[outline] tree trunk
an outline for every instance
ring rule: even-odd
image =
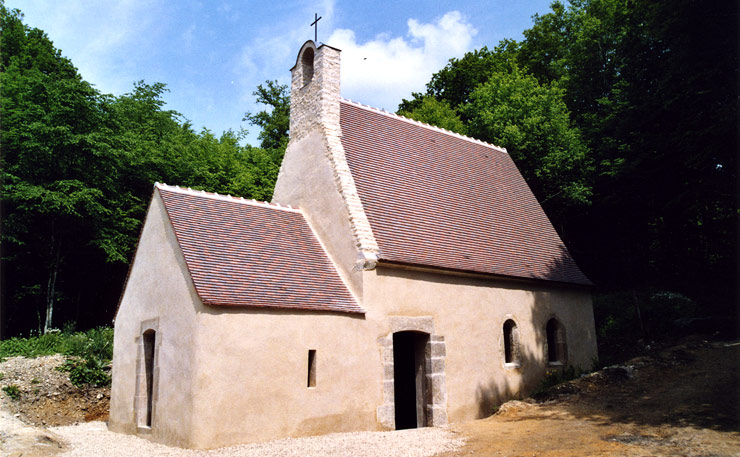
[[[643,320],[641,314],[637,293],[635,289],[633,289],[632,292],[633,303],[634,305],[641,332],[642,338],[646,338],[647,336]]]
[[[52,321],[54,305],[56,293],[56,284],[60,263],[61,243],[56,243],[52,236],[52,254],[53,258],[47,283],[46,302],[46,312],[43,333],[47,334],[52,327]]]

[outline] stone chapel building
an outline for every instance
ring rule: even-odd
[[[116,317],[109,429],[113,431],[145,435],[158,442],[190,448],[210,448],[246,442],[343,431],[386,430],[437,425],[486,417],[498,403],[529,393],[548,369],[570,366],[589,367],[597,352],[589,281],[575,263],[505,149],[350,101],[340,97],[340,50],[308,41],[301,49],[292,71],[290,138],[271,204],[156,184]]]

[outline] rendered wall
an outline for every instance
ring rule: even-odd
[[[338,115],[339,85],[338,50],[318,48],[314,85],[302,85],[300,61],[293,74],[291,136],[272,201],[300,207],[344,280],[367,314],[363,316],[344,314],[203,306],[197,298],[159,197],[154,197],[116,321],[114,365],[110,429],[134,434],[137,344],[144,321],[157,322],[159,381],[152,436],[155,440],[185,447],[210,448],[248,442],[343,431],[392,428],[393,363],[392,332],[414,330],[429,333],[429,371],[436,377],[429,408],[434,411],[434,425],[488,416],[496,404],[532,390],[547,369],[545,324],[555,316],[566,329],[569,364],[588,367],[597,353],[590,293],[586,290],[403,269],[374,264],[371,253],[378,251],[341,149]],[[520,367],[505,366],[503,352],[503,322],[510,317],[518,325],[522,358]],[[307,387],[308,350],[316,350],[317,387]]]
[[[590,293],[582,290],[464,277],[378,266],[375,270],[364,272],[366,317],[326,313],[208,307],[198,305],[197,350],[198,371],[194,381],[194,423],[190,447],[212,448],[231,444],[337,432],[391,428],[393,410],[383,409],[388,390],[388,336],[399,330],[412,328],[432,334],[432,351],[443,342],[442,360],[442,368],[445,379],[440,397],[445,410],[444,421],[457,422],[488,416],[497,404],[530,392],[539,382],[547,367],[545,323],[555,316],[566,328],[569,364],[589,367],[596,351]],[[503,356],[503,322],[510,317],[515,320],[520,330],[521,364],[518,368],[505,367]],[[308,350],[317,350],[317,387],[308,388]]]
[[[195,362],[194,352],[197,347],[195,305],[199,300],[196,296],[181,254],[159,195],[156,191],[145,221],[137,251],[115,320],[114,337],[114,348],[109,428],[113,431],[132,434],[137,433],[136,411],[137,379],[137,365],[141,352],[141,332],[148,327],[156,329],[154,413],[150,432],[139,429],[139,433],[150,433],[152,440],[185,447],[190,446],[193,432],[193,403],[192,376]]]
[[[300,207],[353,294],[361,301],[362,285],[362,269],[375,264],[378,248],[355,186],[354,179],[349,169],[341,142],[340,111],[340,51],[325,45],[316,48],[314,43],[310,41],[304,44],[299,53],[295,66],[292,70],[290,126],[290,139],[275,187],[273,202]],[[313,62],[314,76],[307,84],[304,78],[304,67],[307,63],[303,56],[315,52]]]
[[[378,266],[375,270],[365,272],[363,305],[368,312],[366,319],[376,325],[379,338],[392,332],[393,316],[431,317],[437,337],[444,342],[447,413],[450,423],[489,416],[496,404],[528,394],[540,381],[546,369],[556,369],[547,362],[545,325],[550,318],[556,317],[566,329],[568,364],[589,369],[596,354],[596,340],[590,291],[580,289],[539,286],[531,283],[500,281]],[[511,317],[519,328],[521,352],[521,367],[505,367],[503,351],[503,323]]]
[[[356,298],[362,296],[362,272],[356,266],[359,254],[350,224],[349,215],[343,197],[339,192],[328,156],[327,146],[320,131],[316,130],[297,140],[292,140],[287,148],[273,196],[273,202],[301,208],[308,222],[329,254],[345,283]]]
[[[372,262],[358,262],[366,252],[378,252],[368,224],[351,179],[342,179],[346,162],[341,144],[337,110],[339,102],[339,51],[325,48],[316,52],[316,76],[313,83],[304,84],[301,53],[313,45],[310,41],[302,48],[293,71],[291,94],[291,138],[276,186],[273,201],[300,207],[353,293],[368,312],[366,324],[356,336],[381,354],[381,360],[367,376],[380,384],[381,398],[376,407],[376,422],[382,427],[393,428],[393,369],[391,336],[394,331],[415,330],[430,333],[429,385],[433,399],[427,404],[434,424],[486,417],[497,404],[531,391],[539,382],[548,367],[545,325],[550,318],[556,317],[565,327],[569,359],[568,364],[589,368],[596,353],[593,317],[590,293],[583,289],[538,285],[532,282],[518,282],[456,276],[378,266],[375,270]],[[520,337],[521,363],[519,367],[504,366],[503,323],[509,317],[516,322]],[[368,348],[358,347],[359,352],[346,356],[364,358]]]
[[[239,443],[343,431],[391,428],[393,410],[387,408],[387,398],[392,389],[392,371],[388,372],[388,338],[394,331],[409,330],[402,322],[421,322],[412,328],[431,334],[432,349],[444,356],[441,367],[432,368],[445,377],[435,408],[444,410],[444,423],[486,417],[497,403],[519,396],[536,385],[547,367],[545,326],[549,318],[556,317],[566,329],[569,363],[588,367],[596,353],[590,293],[579,289],[538,286],[531,283],[499,281],[382,266],[362,272],[362,305],[368,312],[365,317],[333,313],[301,312],[203,306],[196,297],[159,196],[155,195],[146,221],[138,251],[116,321],[114,365],[110,429],[135,434],[136,340],[142,332],[142,322],[157,321],[159,381],[152,439],[174,445],[195,448],[211,448]],[[504,367],[502,329],[505,319],[515,319],[521,334],[522,360],[519,368]],[[338,204],[325,168],[318,146],[316,175],[306,180],[302,191],[330,197],[322,205]],[[327,228],[340,227],[340,232],[322,234],[333,242],[347,240],[340,210],[319,213]],[[317,350],[317,387],[307,388],[308,350]],[[311,163],[310,149],[304,149],[305,163]],[[351,245],[345,245],[345,256],[352,256]]]
[[[215,307],[199,307],[199,316],[197,356],[199,369],[194,382],[194,424],[191,447],[210,448],[240,443],[337,432],[380,429],[376,419],[376,408],[380,401],[380,354],[369,330],[372,326],[362,316],[337,313],[303,312]],[[308,352],[311,348],[316,351],[316,386],[308,388]]]

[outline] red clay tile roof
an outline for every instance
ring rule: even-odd
[[[348,101],[341,100],[340,120],[343,147],[363,205],[379,247],[379,259],[391,262],[585,285],[592,284],[577,266],[510,157],[503,149],[469,138]]]
[[[161,196],[199,297],[207,305],[242,306],[364,313],[346,287],[300,211],[270,204],[176,188],[157,184],[156,188]]]

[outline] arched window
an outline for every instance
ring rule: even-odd
[[[509,319],[504,322],[503,328],[504,338],[504,347],[505,363],[510,364],[519,364],[520,362],[519,337],[517,325],[512,319]]]
[[[311,82],[314,72],[314,52],[313,48],[309,47],[304,52],[301,59],[302,65],[303,84],[304,86]]]
[[[567,350],[565,333],[565,329],[561,323],[555,318],[551,318],[546,325],[547,351],[548,363],[565,363],[567,359]]]

